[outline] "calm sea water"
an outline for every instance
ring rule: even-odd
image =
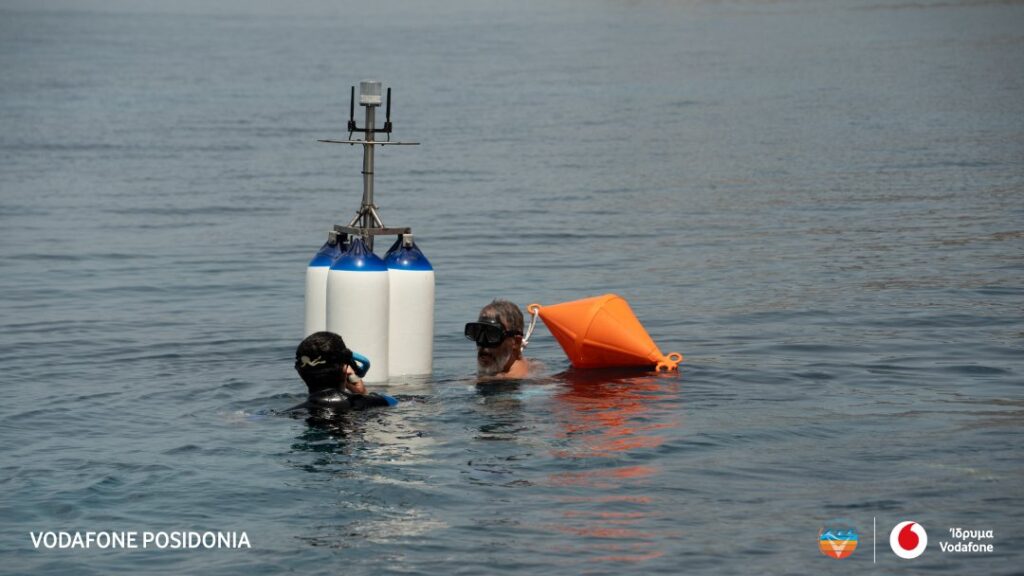
[[[1014,573],[1024,560],[1024,470],[1021,448],[1024,425],[1024,6],[1017,2],[843,0],[797,1],[478,2],[446,0],[428,3],[3,2],[0,6],[0,525],[0,571],[15,573],[635,574]],[[387,148],[377,154],[377,199],[386,224],[411,226],[437,271],[435,374],[377,387],[403,400],[397,409],[357,414],[327,430],[276,413],[303,399],[290,359],[302,330],[304,267],[333,224],[349,221],[361,197],[360,149],[315,143],[344,135],[349,86],[371,76],[394,88],[395,137],[424,143],[416,148]],[[492,297],[550,304],[609,292],[623,294],[662,349],[687,356],[680,373],[571,373],[554,339],[540,327],[529,352],[548,366],[539,381],[482,386],[474,381],[474,353],[460,329]],[[46,550],[33,547],[30,531],[245,531],[253,547],[239,550]],[[927,528],[930,546],[917,560],[899,560],[888,548],[889,529],[907,519]],[[845,523],[858,529],[861,544],[849,559],[829,560],[816,549],[820,529]],[[942,554],[951,527],[994,531],[992,554]]]

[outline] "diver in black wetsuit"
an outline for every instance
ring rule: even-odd
[[[318,332],[309,336],[300,343],[295,352],[295,369],[307,386],[309,394],[305,402],[288,410],[292,411],[304,409],[314,413],[344,412],[354,410],[361,410],[371,407],[392,405],[387,398],[376,394],[368,394],[362,380],[356,373],[358,367],[353,358],[353,354],[346,346],[341,336],[330,332]]]

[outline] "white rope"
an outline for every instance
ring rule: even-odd
[[[539,307],[533,309],[532,318],[528,329],[523,339],[522,344],[522,350],[525,350],[533,333],[536,326],[537,320],[539,316]]]

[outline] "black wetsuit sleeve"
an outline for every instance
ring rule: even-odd
[[[352,409],[357,410],[362,410],[373,407],[384,407],[389,406],[388,401],[384,398],[375,393],[371,393],[366,395],[362,395],[354,394],[348,397]]]

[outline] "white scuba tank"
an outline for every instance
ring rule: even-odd
[[[326,330],[327,289],[328,273],[330,268],[343,251],[341,245],[332,237],[323,245],[310,262],[306,270],[304,337],[320,331]]]
[[[409,235],[400,237],[384,257],[389,276],[389,376],[430,374],[432,370],[435,282],[434,269]]]
[[[384,262],[371,251],[360,238],[353,238],[349,247],[331,266],[327,279],[326,329],[342,336],[348,348],[365,356],[371,361],[371,368],[363,379],[367,382],[379,382],[388,380],[389,273]]]

